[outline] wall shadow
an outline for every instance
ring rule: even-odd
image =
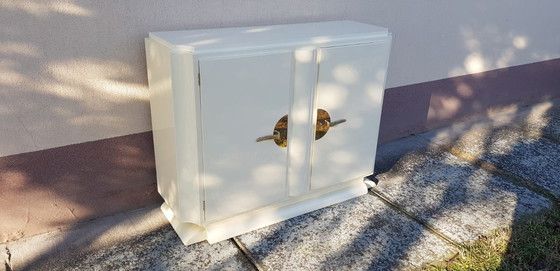
[[[513,111],[532,104],[560,97],[560,79],[557,75],[560,71],[560,59],[499,69],[476,74],[466,75],[418,84],[386,89],[385,93],[379,140],[381,144],[404,137],[470,120],[482,118],[505,111]]]
[[[2,223],[2,242],[11,241],[67,226],[82,221],[162,202],[156,189],[155,166],[151,132],[73,145],[0,158],[0,182],[2,186],[0,196],[3,210],[0,219],[10,223]]]
[[[108,7],[100,8],[98,3],[83,4],[69,3],[61,6],[59,1],[26,1],[20,4],[4,3],[0,12],[0,30],[2,46],[0,50],[0,99],[1,147],[0,206],[18,206],[3,212],[3,221],[21,221],[1,237],[1,241],[14,240],[24,237],[33,218],[56,216],[61,218],[45,226],[54,228],[124,210],[115,208],[115,203],[138,207],[161,201],[155,190],[155,172],[150,130],[147,96],[143,39],[149,31],[311,21],[311,20],[346,19],[349,5],[342,3],[332,5],[329,11],[320,14],[322,3],[306,4],[288,16],[282,14],[291,8],[274,8],[258,2],[256,14],[251,8],[242,8],[256,3],[248,3],[211,1],[203,5],[188,1],[173,4],[161,3],[156,13],[145,8],[147,1],[127,4],[126,9],[109,1],[105,2]],[[472,110],[483,110],[489,107],[518,107],[547,98],[558,97],[558,78],[559,61],[550,61],[542,67],[524,66],[508,74],[507,78],[520,79],[504,82],[501,72],[437,81],[432,85],[422,86],[419,92],[409,95],[417,86],[398,87],[387,91],[387,106],[383,117],[381,142],[443,126],[451,121],[467,118]],[[495,91],[509,88],[535,90],[530,97]],[[124,134],[133,135],[125,138],[115,138],[59,148],[55,147],[115,136]],[[391,106],[409,97],[408,104],[419,110],[404,112],[407,105]],[[204,16],[188,16],[210,6],[209,13]],[[469,90],[484,90],[480,96],[468,97]],[[357,245],[344,253],[355,253],[362,245]],[[52,35],[53,31],[65,32],[64,38]],[[367,234],[363,233],[355,240],[368,240]],[[394,126],[386,124],[396,119],[403,121]],[[390,256],[390,244],[386,244],[386,256]],[[54,148],[38,154],[31,151]],[[530,78],[548,78],[553,81],[535,80]],[[368,21],[373,21],[369,13],[364,13]],[[40,205],[43,197],[49,205]],[[386,266],[395,267],[397,262],[391,262]],[[423,112],[410,117],[409,112]],[[412,239],[418,239],[420,235],[413,234]],[[497,105],[488,101],[499,100]],[[272,9],[275,15],[266,13]]]

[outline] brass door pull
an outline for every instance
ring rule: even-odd
[[[256,139],[256,142],[258,142],[270,140],[274,140],[275,144],[279,146],[280,147],[287,147],[288,127],[288,115],[284,115],[276,124],[274,128],[273,133],[272,135],[263,136]]]
[[[274,131],[274,134],[272,135],[263,136],[256,139],[256,142],[259,142],[269,140],[279,139],[280,137],[280,133],[278,131]]]
[[[273,140],[280,147],[287,147],[288,127],[288,115],[284,115],[276,124],[273,131],[273,135],[262,136],[257,138],[255,142],[260,142],[269,140]],[[317,121],[315,127],[315,140],[322,138],[327,132],[329,128],[343,123],[347,121],[346,119],[341,119],[334,121],[330,122],[330,116],[327,111],[322,109],[318,109],[317,114]]]
[[[333,127],[339,124],[341,124],[347,121],[345,120],[347,119],[339,119],[341,120],[337,120],[329,123],[329,127]]]
[[[326,110],[322,109],[318,109],[317,112],[317,119],[315,127],[315,140],[319,140],[320,139],[327,133],[330,128],[345,122],[348,120],[344,119],[341,119],[334,121],[331,122],[331,118],[329,114]]]

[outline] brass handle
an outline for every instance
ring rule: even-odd
[[[336,121],[330,122],[329,123],[329,127],[333,127],[335,126],[343,123],[346,122],[346,119],[341,119]]]
[[[275,144],[281,147],[287,147],[288,127],[288,115],[284,115],[276,124],[273,131],[273,134],[259,137],[256,140],[256,142],[260,142],[270,140],[274,140]],[[315,140],[322,138],[327,132],[329,128],[343,123],[347,121],[346,119],[341,119],[334,121],[330,122],[330,116],[327,111],[318,108],[317,113],[317,121],[315,127]]]
[[[288,115],[284,115],[276,124],[274,128],[273,133],[272,135],[263,136],[256,139],[256,142],[258,142],[270,140],[274,140],[274,143],[280,147],[287,147],[288,127]]]
[[[341,119],[334,121],[331,122],[331,118],[329,114],[326,110],[322,109],[318,109],[317,112],[317,119],[315,127],[315,140],[318,140],[322,138],[327,133],[330,128],[345,122],[348,120],[344,119]]]
[[[256,139],[256,142],[260,142],[262,141],[278,139],[280,138],[280,134],[279,132],[275,130],[273,135],[269,135],[260,137]]]

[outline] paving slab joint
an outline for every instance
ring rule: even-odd
[[[458,248],[464,248],[464,245],[454,240],[448,236],[442,233],[429,223],[417,217],[410,213],[404,208],[396,203],[392,201],[385,195],[380,191],[375,188],[370,188],[369,193],[377,197],[385,204],[399,212],[403,213],[406,216],[419,224],[435,235],[439,238],[445,241]]]
[[[242,253],[245,257],[253,266],[256,270],[260,271],[264,271],[265,269],[266,268],[262,267],[250,253],[248,249],[239,241],[237,237],[234,237],[230,239],[234,244]]]
[[[475,156],[461,150],[461,149],[450,146],[442,145],[438,147],[444,151],[448,152],[458,158],[482,169],[492,174],[500,177],[515,184],[526,188],[549,199],[550,200],[555,203],[556,207],[560,205],[560,198],[543,188],[537,186],[530,181],[522,177],[497,167],[497,166],[492,163],[476,157]]]

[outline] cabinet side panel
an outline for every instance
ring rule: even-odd
[[[198,72],[192,54],[181,52],[173,52],[171,55],[172,79],[173,101],[173,107],[175,119],[175,135],[177,174],[178,204],[178,209],[174,210],[179,221],[200,224],[202,221],[202,212],[199,180],[201,164],[201,156],[199,136],[201,129],[199,119],[199,108],[200,98],[198,94]]]
[[[347,121],[330,128],[323,138],[316,141],[313,149],[312,174],[312,190],[372,174],[379,128],[386,70],[390,45],[390,36],[385,42],[324,48],[321,52],[317,93],[317,108],[326,110],[330,115],[332,122],[343,119]]]
[[[177,191],[176,159],[175,132],[173,109],[173,102],[171,74],[170,54],[166,47],[148,38],[145,40],[146,44],[147,67],[150,97],[150,106],[152,122],[152,131],[153,135],[158,191],[163,198],[172,209],[176,210],[178,206]]]
[[[389,35],[387,42],[383,43],[379,47],[378,51],[380,55],[379,56],[379,69],[384,68],[384,71],[380,71],[379,79],[383,81],[380,82],[380,88],[372,88],[367,91],[369,91],[368,96],[370,96],[371,102],[375,109],[374,113],[376,117],[376,122],[372,124],[374,129],[374,133],[375,137],[373,139],[375,143],[372,150],[372,174],[375,167],[375,160],[377,149],[379,137],[381,118],[383,103],[389,60],[391,48],[392,40],[391,32]]]

